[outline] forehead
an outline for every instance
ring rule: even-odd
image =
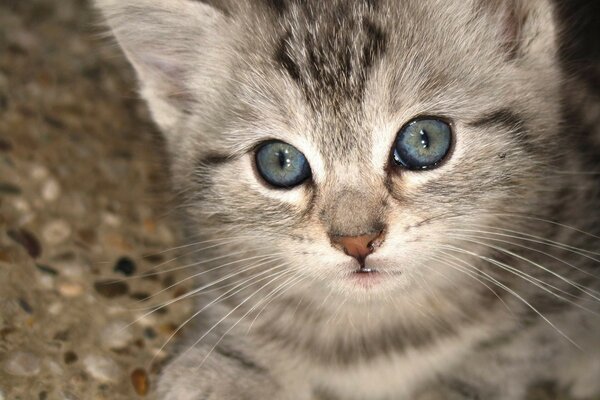
[[[360,150],[372,147],[372,130],[399,110],[421,114],[433,110],[409,110],[410,106],[427,99],[437,89],[454,81],[451,74],[462,74],[460,64],[468,64],[468,58],[477,57],[465,42],[473,42],[457,37],[459,33],[468,38],[468,28],[461,31],[471,14],[468,1],[409,0],[405,1],[389,0],[322,1],[312,0],[254,0],[262,26],[258,31],[265,39],[259,52],[263,60],[258,79],[251,77],[252,85],[261,80],[265,100],[260,106],[271,103],[263,112],[268,119],[274,113],[285,114],[300,132],[291,132],[307,137],[328,155],[335,151],[338,158],[344,155],[355,160],[367,155]]]

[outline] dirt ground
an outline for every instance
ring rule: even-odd
[[[144,299],[170,286],[178,276],[170,273],[141,277],[143,273],[175,257],[175,252],[164,252],[179,243],[173,227],[165,177],[166,165],[162,143],[134,91],[133,75],[118,49],[101,38],[98,20],[85,0],[1,0],[0,5],[0,400],[66,399],[127,399],[149,396],[165,353],[159,350],[189,310],[189,304],[168,307],[144,317],[150,306],[182,293],[186,284],[167,290],[149,301]],[[161,272],[176,267],[173,262],[160,267]]]
[[[192,307],[182,302],[146,315],[151,307],[185,292],[187,283],[170,288],[182,276],[167,271],[178,266],[176,246],[182,243],[174,229],[162,143],[142,103],[136,98],[132,72],[117,48],[102,39],[98,20],[86,0],[0,0],[0,400],[83,400],[151,398],[157,372],[168,357],[162,347]],[[531,399],[563,399],[549,384],[532,390]],[[162,273],[147,276],[157,266]]]

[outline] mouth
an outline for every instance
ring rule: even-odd
[[[379,272],[376,270],[377,269],[371,268],[362,267],[355,271],[356,274],[376,274]]]
[[[382,275],[376,268],[371,268],[361,267],[361,268],[354,270],[351,275],[351,280],[359,287],[366,289],[372,288],[378,284],[382,282]]]

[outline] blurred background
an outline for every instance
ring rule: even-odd
[[[142,274],[174,257],[174,252],[161,253],[179,243],[171,223],[172,207],[168,201],[167,164],[161,140],[135,90],[133,74],[117,47],[103,38],[104,28],[86,0],[0,0],[0,399],[21,400],[129,399],[148,396],[165,353],[159,351],[189,310],[189,304],[166,307],[138,320],[151,306],[184,293],[186,282],[148,301],[148,297],[172,285],[179,276],[166,272],[141,278]],[[159,268],[163,271],[174,268],[174,261]]]
[[[136,97],[133,74],[117,47],[103,38],[104,28],[87,0],[0,0],[0,400],[68,400],[149,398],[161,365],[168,359],[162,347],[192,308],[186,301],[148,313],[152,307],[189,291],[189,280],[172,287],[183,276],[171,270],[182,264],[174,247],[182,243],[175,228],[163,142],[149,118],[146,108]],[[561,0],[560,16],[565,34],[561,61],[577,78],[572,88],[593,88],[580,102],[591,121],[600,121],[598,107],[588,106],[600,102],[600,0]],[[532,390],[531,399],[564,399],[552,384]]]

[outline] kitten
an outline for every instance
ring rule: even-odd
[[[190,339],[163,373],[158,390],[160,399],[178,400],[339,399],[350,400],[421,399],[523,399],[530,386],[551,380],[579,399],[600,393],[599,256],[595,251],[600,226],[592,133],[575,129],[564,119],[566,76],[560,66],[557,13],[549,0],[95,0],[137,72],[143,96],[168,141],[174,182],[185,210],[184,224],[192,239],[205,242],[195,258],[199,288],[187,295],[198,298],[198,312],[190,317]]]

